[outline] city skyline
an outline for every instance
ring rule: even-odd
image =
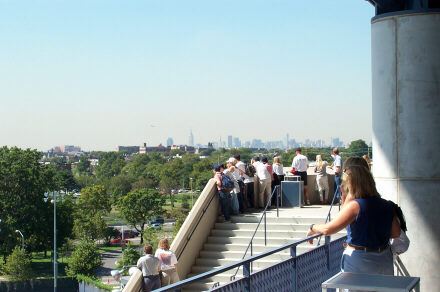
[[[283,0],[277,1],[135,1],[122,5],[117,1],[94,1],[56,2],[44,0],[38,2],[0,1],[0,28],[1,32],[0,61],[0,145],[46,150],[56,145],[80,145],[85,151],[96,150],[112,151],[116,145],[137,145],[146,142],[150,145],[166,144],[168,137],[172,137],[175,144],[189,144],[188,128],[194,133],[194,144],[205,144],[232,135],[244,143],[255,138],[265,141],[278,141],[288,133],[298,141],[338,138],[344,141],[362,139],[369,143],[372,139],[371,100],[370,21],[375,9],[366,1],[341,0],[337,2],[319,1],[308,3]],[[349,10],[342,18],[334,16]]]
[[[266,141],[260,139],[254,138],[250,141],[241,141],[239,137],[234,137],[228,134],[227,141],[223,140],[219,137],[218,141],[210,141],[204,144],[198,143],[192,145],[188,144],[175,144],[172,137],[168,137],[166,145],[162,143],[155,145],[144,142],[139,145],[116,145],[116,152],[120,151],[139,152],[141,148],[152,147],[152,148],[159,147],[171,147],[172,150],[174,147],[189,146],[193,149],[210,147],[209,145],[216,149],[221,148],[232,149],[241,148],[282,149],[287,150],[299,147],[327,148],[330,147],[342,147],[346,146],[348,147],[351,141],[342,141],[337,137],[333,138],[329,141],[325,141],[322,139],[315,140],[307,139],[304,141],[298,141],[293,138],[291,140],[289,134],[286,134],[286,138],[284,140]],[[80,146],[68,145],[59,145],[47,150],[39,150],[43,152],[50,151],[55,153],[84,152],[89,152],[94,150],[87,150],[83,151]],[[194,138],[191,130],[188,142],[192,142]],[[371,146],[371,143],[366,142]]]

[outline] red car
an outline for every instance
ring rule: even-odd
[[[110,243],[113,244],[120,244],[121,242],[121,237],[116,237],[118,238],[114,238],[110,240]],[[123,241],[122,244],[126,244],[128,241],[124,239],[124,243]]]

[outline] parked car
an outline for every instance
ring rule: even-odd
[[[133,238],[139,236],[139,232],[131,230],[124,230],[124,238]]]
[[[153,228],[159,230],[161,229],[161,224],[157,223],[153,223],[152,225],[151,223],[151,228]]]
[[[160,224],[164,224],[164,219],[162,218],[156,218],[152,220],[151,219],[149,223],[152,225],[157,223]]]
[[[110,240],[110,243],[113,244],[122,244],[120,243],[125,244],[127,243],[127,240],[124,239],[123,243],[122,241],[121,237],[116,237],[118,238],[114,238]]]

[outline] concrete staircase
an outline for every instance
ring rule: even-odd
[[[232,216],[232,223],[221,223],[223,219],[219,217],[196,261],[192,268],[191,273],[186,277],[188,278],[237,261],[241,260],[253,234],[262,214],[261,212],[255,212],[242,215]],[[266,221],[267,239],[267,245],[264,244],[264,218],[253,240],[253,255],[275,248],[287,243],[304,238],[309,228],[312,223],[321,223],[325,221],[325,215],[316,216],[304,215],[297,216],[285,213],[278,218],[276,216],[276,210],[272,210],[268,212]],[[198,283],[187,286],[184,290],[184,292],[209,290],[216,283],[223,284],[230,281],[230,277],[235,273],[235,269],[202,281]],[[282,260],[290,257],[289,249],[281,252],[268,256],[253,263],[253,272],[263,268],[277,263]],[[297,248],[297,254],[300,254],[312,248],[316,245],[316,240],[314,246],[307,243],[300,244]],[[241,267],[235,278],[239,278],[243,275]],[[336,238],[346,234],[341,232],[332,238]],[[250,248],[247,255],[250,256]]]

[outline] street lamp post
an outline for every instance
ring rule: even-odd
[[[193,178],[190,178],[191,189],[191,193],[192,205],[190,206],[193,206],[194,205],[193,200]]]
[[[20,230],[15,230],[15,232],[19,233],[21,235],[22,239],[22,250],[24,250],[24,236]]]
[[[58,271],[57,254],[56,235],[56,203],[57,199],[56,196],[56,192],[52,192],[52,198],[51,203],[55,204],[54,205],[54,225],[53,229],[54,235],[54,251],[53,255],[54,255],[53,259],[54,263],[53,270],[54,268],[54,292],[58,291],[57,290],[57,279]],[[46,193],[45,196],[47,198],[43,199],[46,201],[50,198],[49,193]]]
[[[56,235],[56,201],[57,201],[55,192],[52,192],[53,194],[54,213],[54,260],[54,292],[58,291],[57,290],[57,279],[58,271],[57,254]]]

